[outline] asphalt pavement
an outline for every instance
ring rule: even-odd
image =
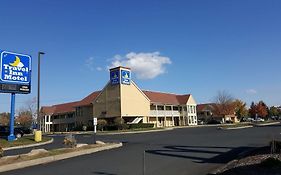
[[[81,156],[65,160],[18,170],[2,173],[4,175],[48,175],[52,174],[61,175],[67,174],[68,175],[132,175],[144,175],[204,175],[213,170],[223,165],[229,161],[235,158],[242,152],[258,147],[267,145],[272,138],[280,139],[281,125],[272,125],[274,126],[257,127],[238,130],[218,130],[214,127],[187,128],[177,129],[168,131],[134,134],[110,135],[98,135],[97,139],[106,142],[123,142],[124,146],[119,148],[101,152],[89,155]],[[54,144],[41,146],[47,149],[51,149],[63,146],[62,141],[64,136],[54,136]],[[93,139],[92,135],[75,135],[79,143],[92,143]],[[5,153],[10,155],[17,151],[22,152],[29,151],[31,148],[20,150],[15,150]]]

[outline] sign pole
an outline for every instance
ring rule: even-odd
[[[95,117],[93,118],[94,132],[94,136],[93,134],[94,138],[94,144],[96,144],[96,134],[97,128],[96,130],[97,122],[97,118]]]
[[[8,141],[13,141],[15,140],[14,129],[14,123],[15,107],[15,93],[11,93],[11,107],[10,122],[10,135],[8,137]]]
[[[146,168],[145,163],[146,165],[145,160],[145,155],[146,151],[144,149],[143,156],[143,175],[147,174],[146,173]]]

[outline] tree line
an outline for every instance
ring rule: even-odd
[[[28,127],[28,128],[32,126],[32,124],[35,120],[35,116],[36,112],[35,113],[36,99],[34,98],[25,102],[25,106],[18,110],[16,115],[15,116],[15,125],[19,125],[23,126]],[[6,112],[2,112],[4,113],[0,113],[0,125],[4,125],[5,126],[9,125],[10,121],[10,113]]]
[[[243,117],[249,117],[253,118],[258,117],[267,118],[280,117],[281,115],[281,107],[271,106],[272,107],[267,106],[265,102],[264,101],[252,102],[249,108],[247,108],[247,104],[241,100],[239,99],[234,99],[232,95],[225,91],[219,91],[214,100],[215,108],[214,113],[217,115],[222,116],[235,114],[240,120]]]

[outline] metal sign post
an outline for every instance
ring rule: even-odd
[[[8,141],[12,141],[15,140],[14,129],[14,121],[15,105],[15,93],[12,93],[11,96],[11,107],[10,122],[10,135],[8,137]]]
[[[96,144],[96,136],[97,128],[96,130],[97,122],[97,118],[95,117],[93,118],[94,132],[94,144]]]

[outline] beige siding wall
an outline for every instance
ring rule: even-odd
[[[166,117],[166,125],[167,127],[172,126],[174,126],[173,122],[172,117]]]
[[[125,85],[121,84],[121,109],[122,113],[120,114],[124,117],[129,116],[149,116],[150,110],[150,102],[146,97],[137,87],[133,82],[132,80],[130,85]]]
[[[76,114],[75,121],[78,126],[80,124],[85,125],[90,125],[92,124],[88,122],[91,120],[93,120],[93,105],[88,105],[90,106],[84,106],[80,107],[80,111],[81,110],[79,114],[76,107]]]
[[[149,117],[149,119],[148,123],[153,123],[155,128],[157,125],[157,118],[155,117]]]
[[[187,102],[187,105],[196,105],[197,104],[192,95],[191,94]]]
[[[121,116],[121,112],[120,95],[120,86],[118,85],[112,85],[109,83],[108,83],[101,93],[93,103],[93,112],[94,116],[99,118],[116,117]]]

